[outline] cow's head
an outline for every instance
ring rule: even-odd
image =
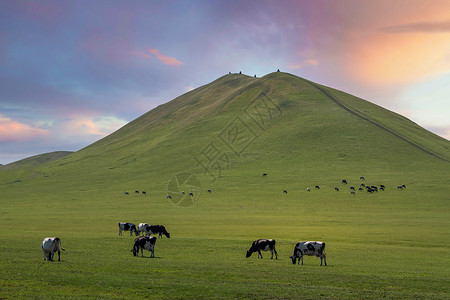
[[[289,257],[292,259],[292,263],[295,264],[297,260],[297,256],[295,255]]]
[[[165,233],[164,233],[167,238],[170,238],[170,235],[166,230]]]
[[[249,258],[252,254],[252,252],[248,250],[246,254],[246,258]]]

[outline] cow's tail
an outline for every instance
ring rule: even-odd
[[[63,251],[64,251],[66,250],[62,247],[61,242],[61,241],[58,237],[59,242],[58,240],[59,246],[59,248]]]

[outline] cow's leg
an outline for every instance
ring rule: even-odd
[[[151,257],[154,258],[154,248],[150,251],[152,252]]]
[[[143,249],[141,247],[141,257],[145,257],[143,255]]]
[[[43,248],[44,260],[45,262],[47,258],[45,250]]]
[[[275,252],[276,260],[277,258],[277,252],[274,244],[273,251]],[[273,258],[273,253],[272,256]]]
[[[301,257],[301,265],[303,265],[303,255],[301,255],[300,259]],[[299,261],[300,261],[300,260],[299,259]]]
[[[122,234],[122,232],[119,228],[119,236],[123,235]]]
[[[60,250],[58,248],[58,261],[60,261]]]
[[[324,255],[323,254],[324,265],[327,266],[326,260],[326,256]],[[322,257],[321,259],[321,266],[322,264]]]
[[[257,252],[258,250],[258,259],[260,256],[262,260],[263,257],[260,250],[258,248]]]
[[[271,253],[271,259],[273,259],[273,251],[274,250],[270,249]]]

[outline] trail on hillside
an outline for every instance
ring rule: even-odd
[[[370,123],[404,141],[408,143],[414,147],[432,156],[444,161],[448,162],[450,161],[424,148],[420,145],[413,142],[391,129],[379,123],[378,123],[359,113],[342,103],[339,99],[331,94],[319,85],[315,83],[302,78],[300,78],[304,81],[313,86],[326,96],[328,98],[334,102],[340,107],[352,114]]]

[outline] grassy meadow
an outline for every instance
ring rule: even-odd
[[[23,164],[0,172],[0,298],[12,299],[97,298],[113,299],[152,298],[172,299],[211,298],[275,299],[448,299],[450,295],[450,189],[449,142],[418,129],[413,123],[364,101],[330,89],[343,102],[445,159],[438,159],[341,109],[306,83],[281,72],[258,79],[232,74],[182,96],[150,112],[108,137],[78,152],[39,166]],[[154,259],[147,250],[144,258],[134,257],[130,251],[134,240],[128,233],[118,236],[118,222],[164,224],[172,238],[157,238]],[[303,266],[293,265],[289,257],[296,243],[305,240],[325,241],[328,266],[319,267],[320,258],[305,257]],[[278,105],[269,122],[250,125],[252,115],[246,112],[261,91]],[[191,190],[188,182],[179,182],[178,191],[173,191],[172,179],[180,173],[194,174],[197,180],[193,205],[175,205],[165,196],[171,192],[175,198]],[[260,238],[274,238],[279,258],[270,260],[270,252],[263,252],[264,259],[244,256],[253,241]],[[40,243],[49,236],[60,236],[64,249],[60,261],[44,262]],[[206,172],[198,162],[211,145],[219,148],[226,157],[221,168]],[[246,122],[250,135],[239,144],[229,145],[227,130],[236,120]],[[357,190],[361,183],[386,186],[386,190],[371,194]],[[357,187],[356,195],[350,195],[349,186]],[[398,191],[397,186],[403,184],[408,188]]]

